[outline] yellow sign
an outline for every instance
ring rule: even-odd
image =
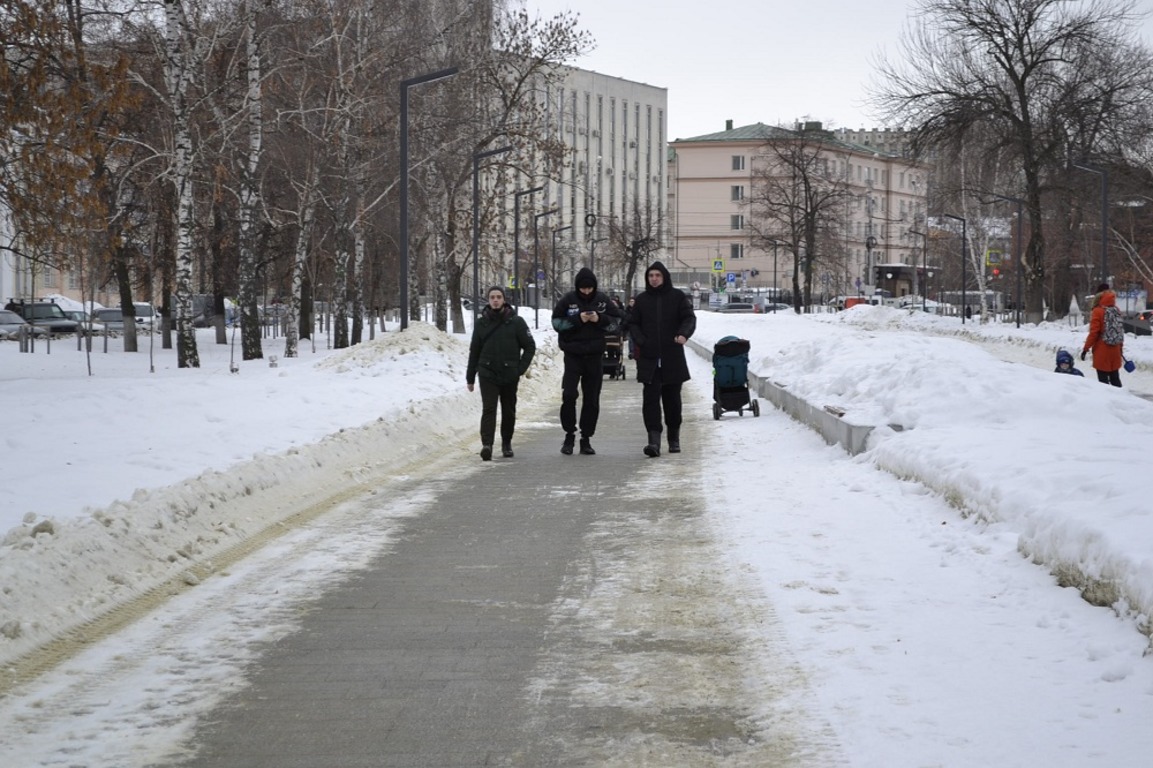
[[[1003,255],[1001,251],[991,249],[986,251],[986,266],[1000,266],[1002,263],[1002,259]]]
[[[712,271],[715,273],[721,273],[725,272],[724,259],[714,259],[713,264]]]

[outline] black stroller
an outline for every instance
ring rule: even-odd
[[[742,417],[746,406],[756,417],[760,416],[759,402],[750,396],[748,382],[749,341],[733,336],[728,336],[721,339],[715,344],[712,360],[714,371],[714,392],[713,415],[715,420],[719,420],[725,411],[737,411]]]
[[[623,337],[619,334],[609,334],[605,338],[605,348],[602,360],[602,374],[608,374],[611,380],[624,379],[626,375],[623,352],[625,342]]]

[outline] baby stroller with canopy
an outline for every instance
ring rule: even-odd
[[[610,333],[605,335],[605,348],[602,359],[602,375],[607,374],[611,380],[625,379],[626,373],[623,354],[624,346],[624,338],[618,333]]]
[[[759,402],[750,396],[748,382],[748,355],[750,348],[749,341],[733,336],[728,336],[721,339],[714,345],[712,361],[714,370],[714,392],[713,415],[715,420],[719,420],[725,411],[737,411],[742,417],[746,407],[758,418],[760,414]]]

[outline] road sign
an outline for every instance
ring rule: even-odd
[[[986,266],[998,266],[1002,264],[1003,255],[1001,251],[990,249],[986,251]]]
[[[722,259],[714,259],[713,264],[712,271],[716,273],[721,273],[725,271],[724,260]]]
[[[731,283],[736,283],[736,274],[732,272],[728,272],[726,276],[726,282]]]

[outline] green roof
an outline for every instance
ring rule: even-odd
[[[753,124],[715,133],[688,138],[679,138],[673,141],[678,142],[721,141],[761,141],[776,138],[787,138],[796,135],[793,131],[757,122]]]
[[[791,139],[804,135],[803,132],[781,127],[772,126],[759,122],[729,130],[687,138],[678,138],[671,141],[670,145],[683,142],[728,142],[753,141],[760,142],[776,139]],[[901,155],[885,152],[880,152],[877,148],[839,139],[833,131],[821,130],[821,140],[828,144],[848,148],[860,154],[868,154],[900,159]]]

